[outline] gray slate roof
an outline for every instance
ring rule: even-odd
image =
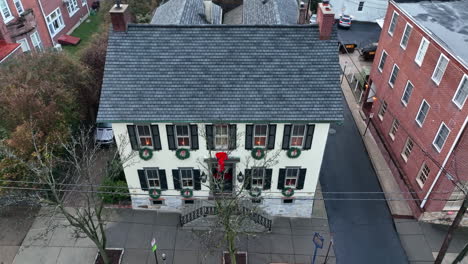
[[[299,12],[298,7],[297,0],[243,0],[243,24],[251,25],[262,24],[269,25],[276,24],[297,24]]]
[[[155,12],[151,21],[151,24],[168,25],[172,24],[191,25],[198,25],[209,24],[200,14],[205,14],[205,10],[203,0],[169,0],[169,1],[158,7]],[[222,24],[222,11],[221,7],[215,4],[212,4],[211,12],[213,19],[213,24]]]
[[[340,72],[337,49],[336,30],[331,40],[319,40],[318,27],[306,25],[284,26],[229,26],[225,25],[191,26],[129,25],[127,33],[115,32],[110,33],[98,118],[98,122],[242,122],[269,121],[286,122],[303,121],[318,122],[339,121],[343,120],[343,110],[340,83]]]
[[[468,0],[455,0],[453,1],[398,1],[397,5],[418,22],[422,27],[431,32],[433,37],[445,46],[445,48],[460,59],[468,69]]]

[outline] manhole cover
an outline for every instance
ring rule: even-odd
[[[332,128],[329,129],[329,134],[332,135],[336,134],[336,130]]]

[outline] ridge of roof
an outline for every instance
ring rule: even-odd
[[[128,27],[139,28],[137,27],[146,28],[217,28],[215,27],[224,28],[302,28],[318,28],[318,24],[259,24],[254,24],[256,25],[248,24],[239,24],[235,25],[229,24],[199,24],[195,25],[177,24],[128,24]]]

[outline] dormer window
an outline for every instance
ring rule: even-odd
[[[140,147],[153,147],[152,137],[151,132],[151,130],[149,125],[137,125],[136,128],[137,128],[137,132],[138,140]]]

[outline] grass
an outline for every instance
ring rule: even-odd
[[[83,21],[81,25],[75,29],[71,35],[80,38],[81,40],[79,44],[75,46],[69,45],[62,47],[65,51],[74,56],[78,55],[79,51],[86,47],[91,40],[92,35],[97,32],[103,30],[102,24],[104,21],[104,13],[106,12],[101,9],[99,12],[94,15],[90,15],[85,21]]]

